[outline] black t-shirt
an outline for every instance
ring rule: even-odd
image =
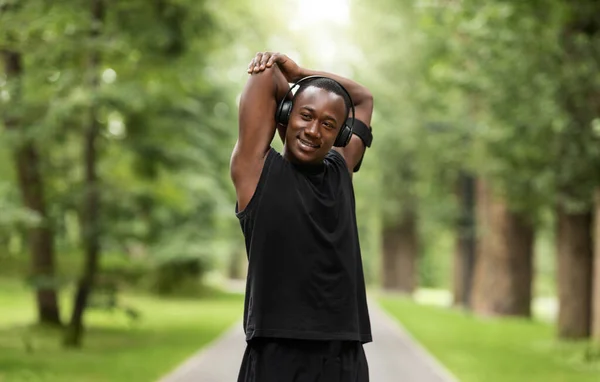
[[[352,181],[344,159],[340,154],[333,150],[326,157],[322,166],[304,166],[293,164],[281,156],[275,149],[270,148],[256,190],[244,211],[237,213],[245,239],[249,265],[247,278],[243,324],[247,340],[257,337],[270,337],[321,340],[352,340],[366,343],[372,340],[355,212],[355,202]]]

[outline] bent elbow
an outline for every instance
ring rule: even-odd
[[[370,113],[373,111],[374,105],[374,99],[373,95],[369,90],[365,89],[365,91],[361,98],[360,104],[360,108],[365,111]],[[359,106],[358,104],[355,106]]]
[[[369,107],[373,108],[374,102],[374,97],[372,93],[367,89],[365,89],[365,105],[366,103]]]

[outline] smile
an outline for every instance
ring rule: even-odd
[[[317,149],[321,146],[320,145],[316,145],[306,141],[300,138],[298,138],[299,141],[301,145],[307,148],[313,149]]]

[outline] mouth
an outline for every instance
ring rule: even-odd
[[[321,147],[320,146],[320,145],[312,143],[303,139],[299,138],[297,138],[301,147],[307,150],[312,151],[316,150]]]

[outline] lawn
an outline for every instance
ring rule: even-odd
[[[378,299],[382,307],[401,322],[410,333],[416,339],[461,381],[466,382],[600,382],[600,349],[591,347],[587,342],[558,342],[555,338],[554,328],[550,324],[519,319],[481,319],[459,311],[433,306],[421,305],[404,298],[384,296]]]
[[[126,294],[121,295],[122,301],[141,312],[139,319],[133,323],[123,312],[92,311],[85,317],[88,327],[83,348],[79,350],[65,350],[60,347],[59,331],[30,327],[35,317],[31,293],[19,283],[0,279],[0,382],[58,382],[75,381],[98,382],[147,382],[156,380],[216,337],[241,317],[243,306],[243,296],[223,293],[201,299],[162,299],[150,296]],[[68,310],[68,295],[63,295],[62,299],[64,318]]]

